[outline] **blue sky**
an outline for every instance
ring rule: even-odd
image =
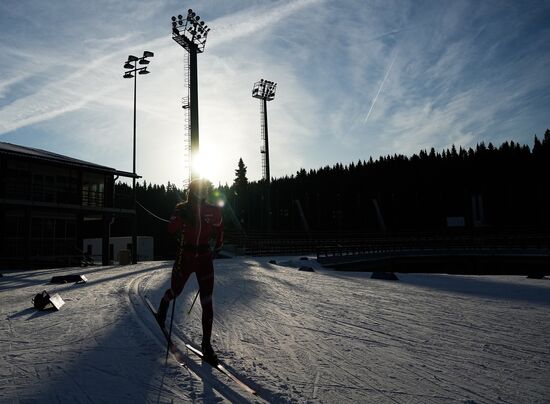
[[[268,104],[271,174],[275,177],[293,174],[301,168],[313,168],[395,153],[411,154],[434,146],[438,151],[453,144],[468,147],[483,141],[497,144],[508,139],[531,145],[534,134],[542,135],[550,122],[550,1],[472,1],[268,0],[133,1],[79,0],[55,1],[3,0],[0,4],[0,141],[44,149],[128,171],[132,169],[133,82],[122,78],[124,62],[129,54],[141,55],[145,49],[156,53],[149,66],[151,74],[138,77],[137,172],[149,182],[182,184],[187,175],[184,157],[184,114],[180,104],[184,94],[183,49],[172,40],[170,18],[193,7],[211,28],[204,54],[199,55],[199,103],[201,155],[206,162],[205,174],[211,181],[232,184],[239,157],[244,159],[250,180],[261,179],[259,100],[251,98],[252,83],[262,78],[278,82],[276,99]]]

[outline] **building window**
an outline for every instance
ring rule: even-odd
[[[103,175],[87,173],[85,173],[83,177],[82,190],[82,206],[91,206],[102,207],[104,200],[104,184],[105,180]]]
[[[5,197],[11,199],[23,199],[25,200],[30,198],[31,191],[31,174],[28,163],[18,161],[8,160],[6,166],[6,172],[3,176],[4,180],[4,189]]]
[[[55,257],[59,258],[77,254],[75,233],[76,223],[76,217],[73,215],[62,215],[50,216],[46,213],[39,216],[37,212],[31,219],[31,245],[30,256],[41,257]]]
[[[4,239],[2,244],[3,250],[2,258],[11,258],[24,257],[26,249],[26,238],[25,217],[23,211],[10,211],[6,213],[4,224],[5,222],[5,228]]]

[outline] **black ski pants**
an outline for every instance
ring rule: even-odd
[[[210,343],[212,331],[213,317],[213,302],[214,272],[211,252],[199,255],[184,252],[178,261],[176,261],[172,270],[171,283],[170,289],[166,290],[163,299],[169,302],[181,293],[191,273],[195,272],[199,287],[200,299],[202,310],[202,320],[203,342]]]

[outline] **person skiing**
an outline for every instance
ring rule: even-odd
[[[217,357],[211,345],[211,338],[213,319],[213,301],[212,297],[214,284],[213,253],[208,242],[215,233],[215,242],[214,251],[218,252],[223,244],[223,227],[221,209],[206,202],[208,194],[208,184],[204,179],[191,180],[188,190],[187,201],[177,204],[168,225],[168,231],[173,234],[181,231],[180,247],[172,271],[170,288],[166,290],[160,302],[157,314],[157,322],[164,328],[169,302],[181,293],[191,273],[195,272],[199,287],[200,299],[202,310],[202,326],[203,336],[201,347],[205,360],[216,363]]]

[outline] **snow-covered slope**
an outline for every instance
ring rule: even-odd
[[[398,274],[400,281],[370,280],[370,274],[326,271],[313,262],[290,257],[246,258],[216,260],[214,346],[228,367],[257,389],[264,400],[272,402],[475,403],[503,402],[516,403],[550,402],[550,279],[532,280],[523,277]],[[165,365],[165,341],[142,300],[147,294],[156,305],[169,283],[171,262],[152,262],[133,266],[4,273],[0,281],[0,402],[177,402],[262,401],[243,392],[219,373],[190,355],[188,368],[182,368],[170,357]],[[201,342],[200,304],[187,314],[197,287],[193,277],[176,303],[173,333],[181,348],[183,339]],[[35,312],[29,300],[42,289],[59,293],[67,303],[59,312]],[[82,285],[48,285],[51,276],[65,273],[84,273],[90,281]],[[315,273],[297,270],[304,265],[314,267]]]

